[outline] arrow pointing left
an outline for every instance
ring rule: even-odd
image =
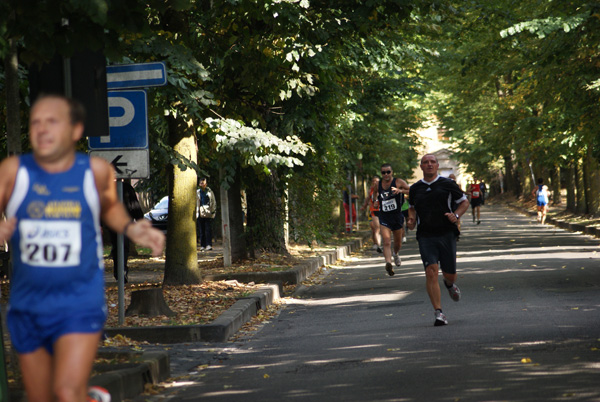
[[[115,169],[117,174],[121,174],[124,172],[118,168],[122,166],[124,167],[128,166],[126,162],[119,162],[123,155],[117,155],[111,162]]]

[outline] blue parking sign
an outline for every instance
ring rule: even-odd
[[[126,91],[108,91],[109,118],[109,136],[90,137],[88,142],[90,150],[117,149],[148,149],[148,132],[147,103],[146,92],[143,90],[128,90]]]

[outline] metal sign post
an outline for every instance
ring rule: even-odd
[[[128,259],[128,256],[124,256],[124,235],[121,233],[117,233],[117,246],[116,260],[113,269],[116,269],[118,274],[118,321],[119,325],[123,325],[125,316],[124,307],[125,302],[124,299],[124,260],[123,256]],[[120,202],[123,202],[123,182],[119,178],[117,181],[117,193]]]
[[[5,357],[4,346],[4,341],[2,324],[1,313],[0,314],[0,402],[9,402],[8,383]]]

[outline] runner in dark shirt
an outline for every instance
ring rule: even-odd
[[[439,164],[435,155],[429,154],[422,157],[420,166],[423,172],[423,179],[410,187],[409,198],[411,206],[409,210],[408,228],[412,230],[417,226],[417,239],[419,243],[419,249],[426,273],[426,288],[432,304],[435,310],[435,326],[446,325],[448,322],[441,309],[441,293],[439,283],[439,269],[441,268],[444,279],[444,283],[454,301],[460,301],[460,291],[455,282],[457,278],[456,269],[456,240],[459,233],[457,223],[461,215],[465,213],[469,205],[467,198],[454,181],[438,175]],[[452,208],[452,203],[457,205],[456,209]]]

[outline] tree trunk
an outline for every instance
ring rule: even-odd
[[[9,40],[9,51],[5,58],[4,62],[6,94],[6,104],[7,150],[9,155],[22,154],[21,137],[20,102],[18,67],[18,57],[16,40],[11,38]]]
[[[228,190],[230,227],[231,249],[231,256],[232,262],[237,262],[246,258],[248,254],[244,230],[244,213],[242,208],[240,175],[236,174],[233,182]]]
[[[553,195],[552,205],[562,205],[561,192],[561,181],[560,168],[555,165],[551,172],[551,187]]]
[[[593,157],[592,153],[593,151],[591,146],[587,146],[584,165],[585,179],[586,184],[585,189],[586,191],[585,196],[587,213],[595,215],[599,212],[599,208],[600,185],[599,180],[600,176],[598,172],[599,166],[598,161]]]
[[[168,306],[165,301],[162,288],[153,288],[149,289],[144,289],[131,292],[131,303],[127,308],[125,314],[127,316],[135,315],[149,317],[154,317],[162,315],[169,316],[177,315]]]
[[[586,214],[587,212],[586,208],[585,189],[585,177],[583,169],[583,162],[581,158],[577,158],[575,167],[576,185],[576,212],[580,214]]]
[[[502,158],[504,159],[505,173],[504,177],[505,183],[504,187],[506,192],[517,196],[517,187],[516,180],[513,167],[512,157],[510,153]]]
[[[165,272],[163,284],[175,285],[196,284],[202,282],[202,276],[198,267],[196,229],[196,201],[197,175],[194,169],[188,168],[183,170],[176,164],[171,164],[168,169],[170,174],[169,191],[170,197],[169,202]],[[175,152],[192,161],[197,162],[197,153],[193,126],[189,127],[187,123],[180,117],[175,118],[171,116],[167,118],[169,130],[169,141]]]
[[[248,209],[247,220],[247,232],[251,256],[254,256],[257,251],[267,251],[278,253],[287,254],[288,251],[285,246],[284,231],[284,216],[281,195],[278,190],[278,180],[274,173],[262,180],[256,177],[252,181],[246,192]]]
[[[566,177],[565,182],[567,193],[567,204],[566,209],[571,212],[576,212],[576,198],[575,175],[575,170],[572,162],[568,167],[564,169],[564,176]]]

